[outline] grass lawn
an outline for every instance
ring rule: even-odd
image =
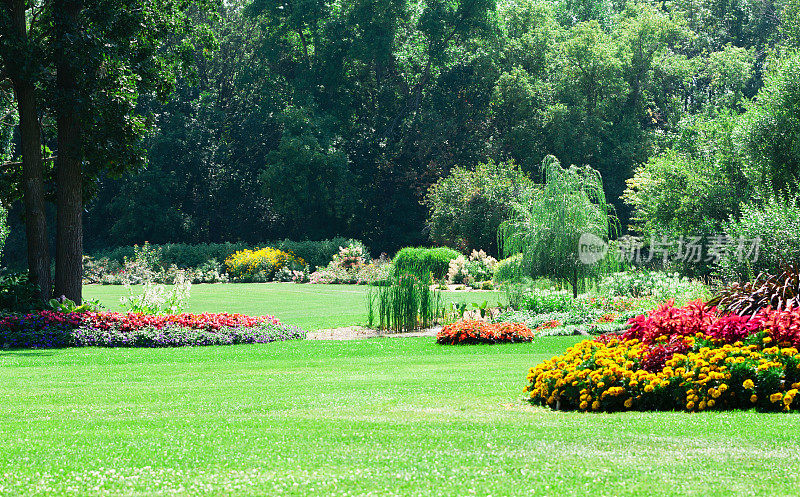
[[[533,344],[451,347],[436,346],[431,338],[382,338],[351,342],[302,341],[257,345],[168,349],[82,349],[0,352],[0,495],[200,494],[213,495],[351,495],[355,494],[512,495],[796,495],[800,486],[800,434],[797,415],[734,413],[563,413],[529,406],[520,400],[526,369],[577,341],[575,337],[542,338]]]
[[[368,287],[356,285],[300,285],[292,283],[255,283],[251,284],[205,284],[193,285],[186,312],[221,312],[240,313],[255,316],[269,314],[277,317],[287,324],[292,324],[307,330],[312,330],[366,324]],[[119,304],[120,297],[127,295],[126,288],[116,285],[84,285],[84,299],[97,299],[110,310],[122,310]],[[445,303],[463,301],[480,303],[487,299],[492,305],[505,298],[503,292],[447,292],[442,292]]]

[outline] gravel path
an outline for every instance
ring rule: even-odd
[[[435,337],[437,333],[441,330],[441,326],[415,332],[401,333],[394,333],[375,330],[359,326],[348,327],[318,330],[307,333],[307,340],[346,340],[367,339],[385,336],[394,337],[417,337],[428,336]]]

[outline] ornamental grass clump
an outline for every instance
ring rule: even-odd
[[[800,307],[787,310],[763,309],[753,316],[726,314],[697,300],[678,309],[670,301],[646,315],[630,319],[631,328],[622,335],[605,335],[593,340],[587,340],[569,349],[563,354],[530,369],[524,391],[531,403],[563,410],[604,411],[639,410],[678,410],[695,411],[756,408],[763,411],[781,411],[800,410],[800,402],[795,402],[800,383]]]
[[[784,309],[789,309],[800,306],[800,265],[792,264],[787,266],[778,274],[761,273],[755,280],[744,284],[734,283],[724,289],[709,302],[709,304],[718,306],[727,312],[742,315],[752,315],[765,308]]]
[[[369,327],[377,326],[378,329],[396,332],[406,332],[418,329],[424,329],[439,323],[445,316],[445,311],[440,292],[436,290],[431,290],[427,282],[423,281],[411,274],[404,274],[400,276],[392,278],[389,285],[376,287],[368,297],[368,308],[367,323]]]

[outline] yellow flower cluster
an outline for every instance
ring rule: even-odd
[[[612,339],[607,344],[586,340],[570,348],[566,352],[530,369],[527,379],[529,383],[523,390],[532,403],[563,410],[604,411],[639,410],[676,410],[699,411],[715,409],[757,408],[763,410],[800,410],[800,402],[794,403],[800,384],[800,354],[797,349],[748,345],[739,342],[718,347],[702,346],[690,337],[687,342],[691,349],[685,354],[676,353],[666,361],[661,371],[653,372],[641,368],[643,361],[651,349],[638,340],[621,341]]]
[[[305,261],[301,258],[297,257],[292,253],[269,247],[253,250],[246,249],[239,251],[229,256],[225,261],[225,265],[230,275],[236,278],[250,276],[255,276],[261,274],[267,279],[272,279],[276,271],[286,267],[292,268],[305,266]]]

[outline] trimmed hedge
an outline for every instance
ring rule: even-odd
[[[344,247],[353,244],[361,246],[366,254],[370,253],[361,241],[342,237],[336,237],[332,239],[312,241],[297,241],[287,240],[267,242],[259,244],[251,244],[240,242],[185,244],[187,243],[171,243],[159,245],[151,245],[152,249],[161,249],[161,263],[165,268],[174,265],[180,268],[194,268],[202,265],[213,259],[221,263],[236,252],[248,249],[271,247],[285,252],[289,252],[302,259],[309,265],[312,272],[318,267],[323,267],[330,263],[334,255],[338,253],[340,246]],[[134,246],[124,246],[115,248],[102,250],[90,255],[95,259],[106,258],[123,264],[126,257],[130,259],[134,258]]]
[[[451,260],[463,255],[457,251],[446,247],[429,248],[421,247],[407,247],[402,249],[397,253],[392,261],[393,266],[396,274],[412,274],[421,279],[426,279],[430,274],[435,279],[443,279],[447,274]]]
[[[184,243],[150,244],[151,249],[162,251],[160,263],[167,268],[173,264],[180,268],[195,268],[215,258],[220,263],[237,251],[248,249],[252,245],[242,242],[233,243],[228,242],[224,243],[211,243],[189,244]],[[122,246],[103,250],[90,254],[95,259],[107,258],[122,264],[126,258],[133,259],[135,255],[133,246]]]

